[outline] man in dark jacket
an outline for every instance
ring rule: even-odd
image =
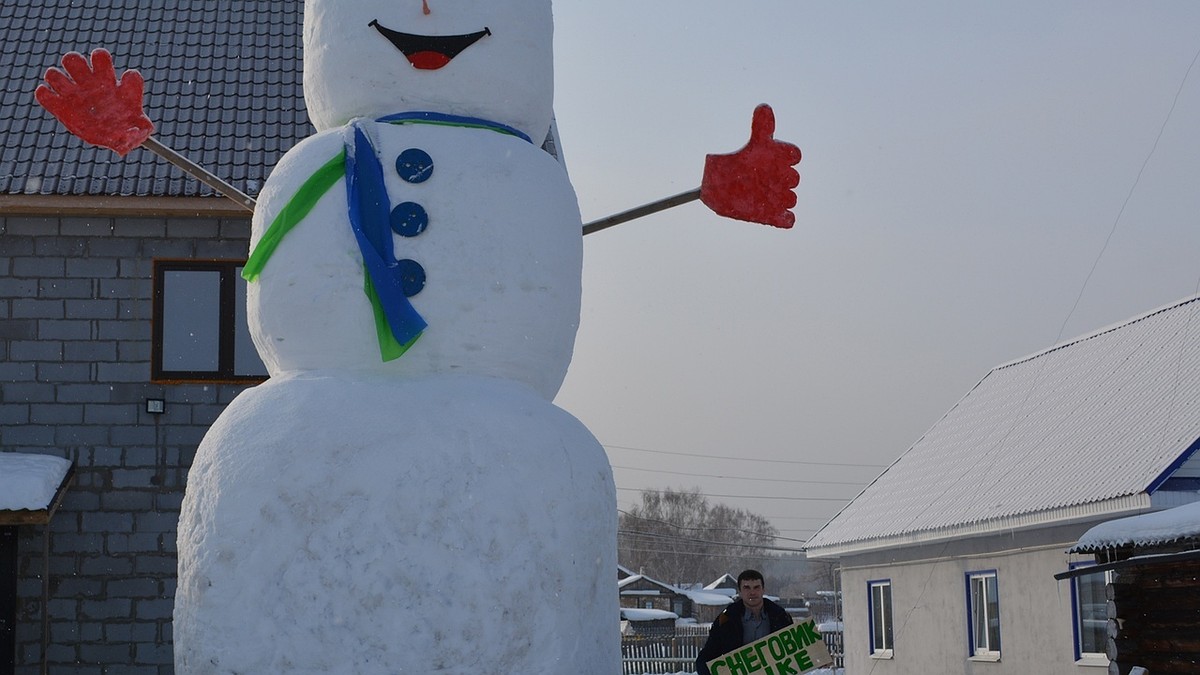
[[[781,606],[764,597],[765,587],[763,575],[755,570],[747,569],[738,576],[738,599],[727,606],[712,624],[706,643],[699,653],[696,663],[697,675],[711,675],[706,663],[792,624],[792,619]]]

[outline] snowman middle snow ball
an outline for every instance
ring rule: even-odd
[[[577,202],[563,167],[539,147],[550,129],[552,110],[552,20],[549,0],[308,1],[304,12],[304,91],[309,115],[319,132],[285,155],[263,190],[255,217],[251,274],[271,266],[249,293],[252,330],[269,372],[319,368],[383,368],[398,372],[471,372],[521,380],[551,399],[560,385],[570,358],[579,309],[582,246]],[[318,200],[302,224],[288,221],[298,202]],[[290,247],[300,258],[279,263]]]
[[[181,673],[347,672],[532,673],[619,671],[615,487],[604,450],[582,424],[551,403],[566,373],[578,324],[582,259],[581,226],[575,195],[561,163],[539,147],[550,129],[552,102],[552,18],[549,0],[306,0],[304,24],[304,86],[308,112],[318,132],[286,153],[259,194],[247,270],[249,328],[272,378],[236,397],[205,436],[191,469],[179,530],[179,576],[174,627],[176,670]],[[269,530],[273,547],[257,546]]]

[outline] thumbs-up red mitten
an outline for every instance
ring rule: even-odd
[[[792,227],[796,219],[790,210],[796,203],[796,196],[793,190],[800,182],[799,173],[793,168],[801,159],[801,151],[797,146],[774,139],[775,121],[770,105],[761,104],[754,111],[750,140],[744,148],[732,154],[707,155],[700,193],[700,200],[719,215],[784,228]]]

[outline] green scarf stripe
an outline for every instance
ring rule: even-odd
[[[405,344],[401,344],[396,339],[388,323],[380,301],[372,283],[370,275],[364,267],[364,291],[370,301],[372,307],[380,352],[382,360],[386,362],[399,358],[421,337],[420,332]]]
[[[319,200],[345,173],[345,152],[344,150],[320,168],[305,181],[274,219],[256,246],[243,268],[242,277],[248,281],[256,281],[260,275],[267,262],[285,235],[309,214]]]

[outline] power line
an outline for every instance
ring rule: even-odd
[[[649,469],[634,467],[620,466],[614,464],[611,468],[618,469],[696,477],[702,477],[732,480],[740,480],[764,482],[796,484],[837,485],[848,485],[862,487],[867,484],[859,480],[855,482],[835,481],[801,480],[770,478],[760,478],[720,475]]]
[[[828,521],[833,516],[822,516],[818,517],[810,516],[762,516],[765,518],[772,521],[786,520],[791,521],[801,520],[808,521],[814,521],[823,523]]]
[[[828,498],[812,497],[776,497],[756,495],[735,495],[703,493],[694,493],[704,497],[742,499],[758,499],[792,501],[816,501],[839,502],[849,502],[851,498],[849,497]],[[643,489],[617,487],[617,491],[629,491],[642,493],[655,490],[653,488]]]
[[[664,540],[707,545],[770,551],[798,552],[805,552],[800,548],[778,547],[747,543],[735,543],[706,540],[661,533],[644,532],[618,529],[618,535],[640,537],[651,540]],[[675,551],[663,551],[673,553]]]
[[[877,464],[818,462],[795,460],[779,460],[724,456],[711,455],[655,450],[630,446],[602,444],[603,447],[650,453],[700,458],[732,460],[742,462],[755,462],[800,465],[822,466],[857,467],[864,468],[886,468],[887,465]]]
[[[744,560],[750,557],[745,555],[737,555],[724,553],[712,552],[672,551],[657,549],[627,548],[622,551],[625,553],[644,553],[664,555],[668,555],[696,557],[702,557],[715,560],[719,559],[724,560]]]

